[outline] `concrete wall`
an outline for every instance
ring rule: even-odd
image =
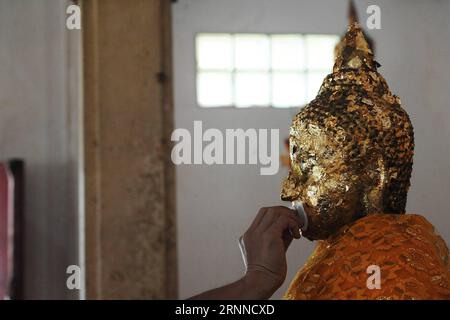
[[[23,158],[26,162],[25,261],[25,298],[43,299],[50,298],[77,298],[80,292],[66,290],[66,267],[71,264],[79,264],[78,253],[78,207],[79,133],[79,87],[78,83],[79,61],[78,31],[68,32],[65,27],[65,12],[68,1],[46,0],[0,0],[0,158],[5,159],[13,157]]]
[[[412,181],[407,208],[408,212],[422,214],[434,224],[446,241],[450,244],[450,214],[447,209],[450,186],[450,91],[447,86],[450,81],[450,47],[449,2],[445,0],[415,1],[407,0],[393,1],[357,1],[357,8],[361,19],[366,18],[365,9],[369,4],[378,4],[381,8],[382,29],[368,32],[375,39],[377,60],[382,64],[380,71],[385,77],[392,91],[400,96],[415,126],[416,152]],[[280,184],[287,172],[283,168],[275,176],[260,176],[257,166],[231,165],[186,165],[177,167],[177,198],[179,273],[179,289],[181,298],[233,281],[242,275],[243,267],[236,240],[246,229],[260,207],[281,204],[279,198]],[[287,137],[291,119],[299,110],[257,109],[204,109],[197,107],[195,93],[195,70],[194,37],[197,32],[254,32],[343,33],[346,27],[347,1],[265,0],[181,0],[173,5],[173,32],[175,79],[175,127],[192,129],[194,120],[202,120],[205,128],[280,128],[280,138]],[[273,297],[280,298],[297,269],[305,262],[314,245],[306,239],[294,243],[288,254],[288,274],[286,283]]]

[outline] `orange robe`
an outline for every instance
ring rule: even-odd
[[[297,273],[285,295],[284,299],[446,299],[450,299],[450,272],[449,251],[443,239],[435,233],[434,227],[423,217],[418,215],[373,214],[360,219],[344,227],[335,235],[326,240],[320,242],[302,269]],[[371,265],[379,266],[381,285],[379,289],[369,289],[367,282],[372,273],[368,273],[367,268]]]

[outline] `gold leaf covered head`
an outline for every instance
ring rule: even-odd
[[[310,239],[324,239],[335,233],[343,226],[361,217],[375,213],[404,213],[412,168],[412,162],[414,145],[413,130],[409,117],[400,105],[400,99],[391,93],[385,80],[377,71],[378,63],[374,60],[372,51],[358,23],[354,21],[349,27],[347,33],[337,47],[337,54],[332,73],[325,78],[317,96],[296,115],[290,129],[290,147],[291,169],[283,185],[281,197],[285,201],[301,202],[308,218],[308,227],[303,234]]]

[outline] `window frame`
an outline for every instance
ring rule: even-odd
[[[263,32],[198,32],[194,34],[195,91],[195,103],[198,108],[205,109],[227,108],[240,109],[268,108],[279,109],[288,109],[300,107],[306,104],[310,101],[308,83],[307,79],[309,75],[317,73],[322,73],[326,75],[332,72],[332,67],[331,70],[324,68],[309,68],[307,57],[308,50],[307,43],[307,37],[312,36],[321,36],[336,37],[335,44],[339,42],[341,36],[337,34],[327,33],[301,33],[289,32],[281,33],[277,32],[273,33]],[[226,35],[231,37],[232,45],[231,49],[232,61],[231,69],[202,69],[199,63],[198,40],[201,35],[211,36],[216,35]],[[268,47],[269,61],[267,70],[251,69],[242,69],[236,68],[235,61],[236,48],[235,43],[236,36],[266,36],[268,40]],[[268,97],[269,103],[265,105],[258,105],[238,106],[236,103],[236,74],[241,72],[258,73],[267,74],[269,85],[269,92]],[[273,68],[272,51],[273,36],[300,36],[303,40],[304,46],[303,50],[304,56],[304,68],[300,69],[287,70],[277,69]],[[217,105],[201,105],[199,99],[199,73],[215,72],[227,74],[231,75],[231,104]],[[304,94],[305,98],[303,103],[289,106],[276,106],[273,102],[273,80],[274,74],[292,74],[299,75],[303,78],[305,85]]]

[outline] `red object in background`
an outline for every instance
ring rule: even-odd
[[[13,160],[0,163],[0,300],[9,299],[24,299],[23,269],[24,265],[23,254],[24,232],[23,227],[24,199],[23,195],[24,181],[24,162],[20,160]]]
[[[12,277],[13,257],[13,246],[14,236],[13,232],[14,226],[13,214],[14,210],[14,201],[13,197],[14,187],[14,180],[8,164],[2,163],[0,166],[0,299],[10,299],[10,293]]]

